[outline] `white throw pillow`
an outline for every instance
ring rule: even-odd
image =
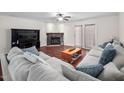
[[[68,81],[68,79],[66,78],[56,70],[54,69],[49,65],[40,63],[35,63],[37,64],[34,64],[31,68],[29,72],[28,79],[26,80],[31,81]]]
[[[114,46],[115,50],[116,48],[117,53],[120,53],[124,55],[124,48],[119,45]]]
[[[45,60],[41,58],[41,57],[31,53],[32,52],[24,52],[24,57],[31,62],[34,63],[40,62],[44,64],[48,64]]]
[[[105,81],[119,81],[124,80],[124,74],[118,70],[118,68],[111,62],[109,63],[108,64],[104,66],[104,69],[98,77],[98,79]]]
[[[17,47],[13,47],[9,52],[7,56],[7,59],[10,61],[13,57],[18,55],[23,54],[23,51]]]
[[[61,65],[62,67],[63,75],[67,78],[72,81],[97,81],[99,80],[87,74],[76,70],[71,68],[69,68],[63,65]]]
[[[124,68],[123,66],[120,70],[123,74],[124,72]]]
[[[34,56],[35,55],[29,52],[24,52],[24,57],[29,61],[33,63],[35,63],[39,60]]]
[[[117,53],[117,54],[113,60],[112,62],[116,65],[117,68],[120,69],[124,66],[124,55],[123,55],[119,53]]]
[[[116,49],[116,55],[114,59],[113,58],[113,62],[117,67],[119,69],[121,69],[124,65],[124,47],[123,49],[120,45],[116,45],[114,48]]]

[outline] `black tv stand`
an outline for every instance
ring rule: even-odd
[[[12,38],[11,45],[12,47],[16,46],[20,48],[26,48],[30,47],[35,46],[38,48],[40,48],[40,33],[39,35],[40,31],[41,30],[29,29],[11,29],[12,33]]]

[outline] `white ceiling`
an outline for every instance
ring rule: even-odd
[[[0,15],[12,16],[17,17],[25,18],[37,20],[44,21],[48,22],[46,21],[54,21],[55,23],[56,19],[56,16],[57,12],[0,12]],[[63,14],[69,16],[67,15],[71,16],[70,22],[71,21],[84,20],[85,19],[97,17],[103,16],[116,15],[119,13],[117,12],[65,12],[67,13],[60,12],[62,13],[63,13]]]

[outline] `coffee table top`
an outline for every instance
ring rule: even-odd
[[[67,49],[61,52],[71,55],[72,55],[77,52],[82,50],[80,49],[82,48],[75,48],[74,50],[70,51],[70,47],[69,49]]]

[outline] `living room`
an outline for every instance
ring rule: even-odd
[[[25,40],[22,42],[26,41],[27,37],[33,37],[28,34],[26,35],[25,31],[26,32],[32,31],[40,33],[35,37],[38,37],[38,45],[35,45],[40,52],[41,58],[45,56],[45,59],[51,59],[47,62],[54,67],[55,67],[59,72],[60,68],[58,68],[64,63],[60,61],[64,61],[67,66],[69,62],[70,67],[72,66],[75,68],[83,64],[86,66],[84,61],[87,59],[88,54],[88,52],[90,57],[96,52],[95,56],[99,54],[99,56],[101,55],[103,50],[98,51],[96,51],[100,49],[94,49],[94,47],[102,45],[107,42],[112,41],[117,41],[115,42],[121,45],[122,51],[122,53],[124,49],[122,48],[124,43],[123,35],[124,35],[123,31],[124,27],[123,28],[124,18],[124,13],[122,12],[64,12],[66,13],[60,12],[0,12],[0,40],[2,40],[0,46],[0,52],[1,54],[5,54],[12,55],[10,50],[14,51],[11,48],[16,46],[22,49],[32,47],[34,43],[29,44],[28,45],[29,41],[26,42],[26,44],[21,45],[19,40]],[[121,75],[119,75],[118,79],[117,77],[113,78],[113,72],[110,76],[102,78],[101,77],[97,78],[95,77],[99,75],[93,76],[97,73],[91,71],[92,74],[80,77],[78,77],[78,79],[68,77],[67,73],[65,75],[67,79],[64,78],[63,80],[80,81],[84,81],[101,80],[108,81],[115,80],[113,81],[122,80],[123,80],[122,76],[123,68],[123,64],[121,62],[121,69],[119,63],[119,72],[122,69]],[[2,73],[5,74],[1,76],[2,79],[6,81],[7,80],[24,81],[28,79],[23,80],[20,75],[16,73],[18,77],[11,76],[11,78],[6,74],[10,74],[5,70],[7,69],[2,67]],[[42,81],[47,80],[46,78],[44,79],[35,79],[31,75],[29,81]],[[99,59],[98,57],[97,59],[91,58],[91,59],[87,61],[92,61],[91,65],[95,65],[93,63],[98,63]],[[15,75],[13,67],[15,63],[9,66],[13,69],[8,70],[12,72],[10,73]],[[52,81],[57,80],[62,80],[61,77],[59,79],[51,78],[53,79],[47,78]],[[21,35],[25,35],[26,37],[23,39],[19,39]],[[58,65],[57,61],[61,63],[61,65],[60,64]],[[114,73],[114,75],[118,75],[118,73]],[[89,65],[89,62],[85,63]],[[56,64],[56,68],[54,65],[52,64]],[[100,75],[104,77],[104,74]],[[29,59],[34,61],[34,59]],[[45,62],[42,59],[43,63]],[[90,75],[92,76],[94,77],[90,77]],[[104,65],[107,64],[106,62]],[[101,73],[102,71],[98,72]],[[93,54],[90,53],[93,52]],[[3,61],[2,58],[1,61]],[[61,18],[63,19],[58,19]],[[123,58],[121,61],[122,62]],[[98,62],[93,62],[96,61]],[[8,73],[3,73],[6,72]]]
[[[0,92],[5,93],[10,93],[8,92],[17,93],[17,92],[21,93],[25,92],[30,93],[38,92],[53,93],[78,93],[76,92],[97,93],[99,92],[106,93],[110,92],[115,93],[123,93],[124,79],[124,28],[124,8],[123,1],[115,0],[51,0],[1,0],[0,3],[0,67]]]

